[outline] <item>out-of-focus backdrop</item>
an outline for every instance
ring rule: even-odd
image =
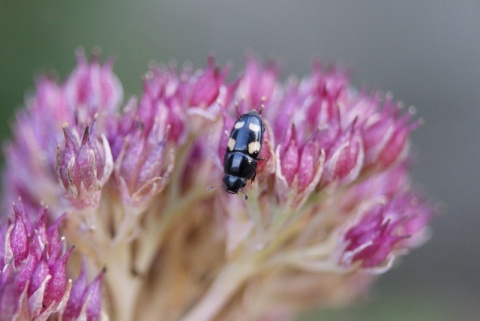
[[[209,53],[214,51],[218,62],[233,61],[235,73],[242,69],[245,50],[250,49],[261,57],[276,56],[283,62],[283,78],[292,72],[300,76],[308,72],[313,58],[320,58],[328,62],[337,61],[354,69],[353,83],[360,87],[393,91],[394,97],[417,107],[418,114],[426,123],[412,135],[417,164],[413,173],[420,186],[425,186],[434,200],[442,200],[446,211],[433,222],[433,237],[429,243],[404,258],[393,270],[382,276],[367,298],[351,308],[306,315],[301,320],[480,320],[480,20],[480,1],[289,1],[189,1],[145,1],[0,1],[0,127],[2,140],[9,136],[8,124],[13,120],[14,109],[22,105],[24,95],[33,89],[33,76],[56,69],[62,80],[75,65],[74,50],[81,46],[88,52],[98,46],[104,51],[102,57],[116,57],[115,69],[125,87],[125,96],[138,95],[141,89],[141,75],[146,71],[148,61],[191,61],[196,67],[203,67]]]

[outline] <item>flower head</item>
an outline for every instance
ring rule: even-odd
[[[399,197],[394,197],[378,204],[373,204],[368,208],[361,210],[359,221],[347,230],[343,236],[346,245],[342,255],[342,260],[344,264],[351,264],[357,262],[364,268],[374,268],[378,267],[381,271],[389,267],[392,259],[398,252],[407,249],[414,244],[409,238],[416,238],[417,227],[422,226],[431,215],[431,210],[423,206],[416,196],[407,194]],[[418,226],[417,221],[422,222]]]
[[[82,208],[85,206],[97,206],[102,185],[106,183],[113,169],[113,162],[110,147],[104,135],[101,138],[101,142],[93,133],[93,124],[86,126],[81,139],[77,132],[69,129],[66,123],[63,128],[65,139],[65,145],[63,149],[59,145],[57,148],[57,157],[56,166],[59,178],[62,184],[65,189],[66,197],[72,205],[78,208]]]
[[[152,65],[144,78],[143,93],[121,105],[122,89],[109,61],[102,65],[96,55],[90,61],[80,54],[77,68],[64,84],[44,77],[39,80],[36,94],[27,101],[26,110],[19,112],[12,142],[6,146],[5,200],[9,202],[20,195],[29,215],[16,207],[15,218],[9,225],[0,225],[0,253],[5,259],[2,263],[0,308],[11,316],[21,310],[36,315],[58,311],[62,320],[99,320],[108,313],[117,320],[211,320],[286,320],[319,301],[325,305],[351,300],[365,292],[373,274],[386,271],[394,259],[425,240],[433,209],[413,188],[409,176],[409,134],[418,125],[389,95],[360,93],[349,84],[348,73],[338,68],[315,64],[312,73],[303,79],[289,78],[284,85],[278,80],[278,65],[269,62],[265,68],[252,56],[248,56],[244,74],[228,82],[229,65],[221,69],[210,56],[205,70],[194,70],[187,63],[184,67]],[[222,183],[223,164],[233,124],[238,117],[253,110],[259,111],[265,129],[261,149],[253,167],[256,173],[243,190],[249,197],[248,202],[220,188],[212,191],[206,187]],[[84,262],[73,288],[66,277],[66,262],[70,255],[65,242],[76,245],[72,270],[78,271],[78,262]],[[37,220],[32,214],[40,204],[49,204],[50,210]],[[99,269],[103,271],[87,286],[87,277]]]
[[[102,296],[101,286],[105,270],[104,270],[92,281],[90,285],[88,284],[85,269],[85,265],[82,265],[80,274],[73,284],[70,295],[69,300],[61,314],[61,319],[65,321],[76,321],[85,320],[94,321],[101,320],[102,305],[101,294]]]
[[[72,281],[68,279],[66,273],[66,265],[73,248],[66,250],[66,242],[59,237],[58,228],[63,218],[61,217],[48,228],[46,224],[47,217],[45,209],[41,214],[36,223],[32,224],[21,205],[19,206],[14,205],[14,220],[8,226],[7,230],[0,234],[3,252],[0,258],[0,289],[0,313],[2,320],[24,319],[29,320],[45,320],[52,314],[63,310],[68,299]]]

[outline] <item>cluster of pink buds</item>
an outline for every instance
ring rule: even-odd
[[[38,219],[33,225],[20,202],[19,206],[13,205],[14,218],[12,223],[3,225],[0,231],[0,320],[33,320],[37,321],[46,320],[52,315],[57,316],[61,320],[68,321],[93,320],[99,320],[101,308],[101,290],[99,286],[100,280],[95,280],[88,288],[84,273],[75,283],[72,289],[72,280],[67,277],[67,262],[74,248],[67,249],[67,245],[64,238],[60,236],[59,228],[66,215],[61,216],[54,222],[47,227],[47,210],[45,209],[38,215]]]
[[[223,320],[289,320],[309,308],[350,302],[366,291],[374,275],[387,270],[397,256],[422,243],[428,236],[428,224],[435,211],[413,188],[409,176],[410,152],[409,133],[419,125],[390,95],[362,93],[352,87],[346,72],[338,68],[315,64],[311,74],[303,79],[291,77],[284,83],[279,82],[277,65],[272,61],[264,67],[253,57],[247,57],[244,74],[229,82],[229,66],[218,68],[211,56],[204,70],[194,70],[188,63],[182,67],[152,65],[144,78],[144,88],[141,96],[122,103],[122,88],[109,62],[102,64],[96,54],[90,61],[80,54],[77,67],[64,84],[46,77],[39,78],[35,95],[28,98],[13,127],[13,140],[7,144],[3,194],[5,205],[21,197],[23,209],[4,207],[4,213],[10,213],[10,223],[0,224],[0,286],[0,310],[11,319],[44,320],[52,313],[62,320],[171,320],[194,321]],[[221,184],[224,173],[223,163],[233,125],[238,117],[254,110],[259,112],[265,129],[258,158],[254,178],[241,190],[249,200],[227,193]],[[34,215],[46,205],[50,207],[40,217]]]

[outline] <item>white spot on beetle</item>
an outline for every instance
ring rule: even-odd
[[[260,146],[261,148],[260,142],[250,142],[252,143],[248,144],[248,150],[249,154],[252,154],[260,151]]]
[[[227,145],[228,149],[231,151],[233,151],[233,149],[236,143],[236,140],[232,138],[229,138]]]
[[[244,121],[239,121],[240,122],[237,122],[234,124],[234,128],[237,129],[239,129],[243,127],[245,123]]]
[[[249,125],[249,129],[253,131],[254,132],[259,132],[261,128],[260,125],[254,124],[255,123],[250,123]]]

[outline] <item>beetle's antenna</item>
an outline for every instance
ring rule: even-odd
[[[208,186],[207,190],[210,191],[214,189],[214,188],[223,187],[225,186],[221,185],[218,185],[216,186]]]
[[[240,192],[244,195],[244,199],[245,201],[249,199],[248,198],[247,194],[240,189],[239,188],[239,192]]]
[[[266,98],[263,96],[261,100],[261,102],[258,113],[260,114],[258,115],[262,115],[263,112],[265,108],[264,102],[266,101]]]

